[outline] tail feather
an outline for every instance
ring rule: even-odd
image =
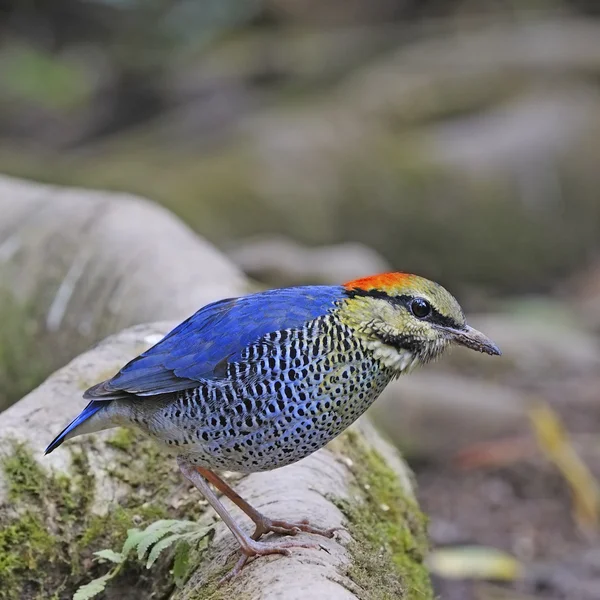
[[[107,380],[93,386],[86,390],[83,396],[84,399],[101,401],[107,402],[113,400],[131,397],[131,394],[121,390],[115,390],[109,386],[111,380]]]
[[[55,438],[47,447],[44,453],[46,455],[50,453],[63,443],[67,439],[72,436],[69,435],[80,425],[96,414],[99,410],[107,405],[107,401],[93,401],[88,404],[78,416],[59,434]]]

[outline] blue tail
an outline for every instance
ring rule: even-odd
[[[74,430],[78,426],[85,421],[98,412],[103,407],[108,403],[105,401],[93,401],[88,404],[78,416],[58,435],[55,438],[48,446],[45,451],[45,455],[49,454],[64,442],[68,434]]]

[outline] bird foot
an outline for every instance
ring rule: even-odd
[[[250,558],[275,554],[281,554],[287,556],[291,555],[290,548],[301,548],[318,549],[322,547],[318,544],[293,540],[289,540],[277,542],[259,542],[248,538],[241,547],[241,556],[232,570],[218,582],[221,584],[230,580],[237,576]]]
[[[328,529],[315,527],[310,524],[307,518],[297,522],[290,522],[282,520],[271,519],[261,514],[259,519],[255,521],[256,525],[256,529],[251,536],[253,540],[257,540],[265,534],[272,532],[284,535],[296,535],[301,532],[316,534],[329,538],[333,537],[336,531],[343,528],[337,527]]]

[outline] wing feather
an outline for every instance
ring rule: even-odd
[[[343,288],[335,286],[305,286],[267,291],[243,297],[226,299],[207,305],[176,327],[154,346],[124,366],[114,377],[87,390],[83,397],[92,400],[110,400],[130,395],[147,396],[176,392],[197,386],[200,381],[208,379],[216,380],[225,377],[227,363],[237,361],[245,348],[265,335],[278,330],[301,327],[307,322],[329,312],[344,295]]]

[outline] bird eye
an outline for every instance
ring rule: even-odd
[[[430,315],[431,311],[431,306],[428,301],[422,298],[417,298],[411,301],[410,307],[412,314],[419,319],[423,319]]]

